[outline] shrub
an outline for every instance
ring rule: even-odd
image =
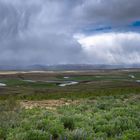
[[[51,125],[48,131],[52,136],[53,139],[56,139],[63,135],[64,131],[64,129],[63,124],[59,123],[61,122],[57,120],[56,121],[52,121],[51,124]]]
[[[75,126],[74,121],[75,120],[71,117],[66,117],[68,116],[61,118],[61,120],[63,124],[65,129],[73,130]]]
[[[6,131],[4,129],[0,128],[0,140],[3,139],[1,140],[5,139],[6,134],[5,133]]]
[[[77,129],[73,131],[70,133],[69,139],[72,140],[86,140],[90,137],[84,130],[80,129]]]
[[[64,127],[62,123],[61,123],[59,119],[54,118],[54,121],[51,117],[51,120],[49,117],[48,119],[38,120],[37,121],[37,122],[34,127],[38,130],[41,131],[48,132],[46,133],[50,134],[50,137],[51,135],[53,139],[56,139],[60,137],[64,132]]]
[[[20,120],[19,114],[20,110],[21,112],[19,104],[17,104],[17,102],[15,100],[11,98],[11,99],[4,101],[0,102],[0,139],[6,139],[7,136],[11,127],[12,128],[14,129],[14,128],[19,125],[19,118]]]
[[[26,140],[44,140],[49,139],[49,137],[48,133],[45,132],[40,130],[31,130],[29,131],[28,131],[26,136],[25,139]]]
[[[130,131],[125,132],[122,138],[122,140],[140,140],[140,131],[128,130]]]

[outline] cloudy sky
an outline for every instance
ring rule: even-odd
[[[44,65],[57,64],[129,64],[140,63],[140,0],[0,0],[0,65],[27,65],[40,64]]]

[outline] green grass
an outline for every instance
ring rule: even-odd
[[[63,98],[72,99],[80,99],[85,98],[83,99],[89,98],[93,98],[99,96],[112,95],[116,96],[114,95],[122,95],[134,93],[140,93],[140,88],[132,88],[126,87],[128,88],[121,88],[105,89],[97,90],[90,92],[83,91],[79,92],[71,92],[65,93],[65,92],[49,93],[51,94],[39,93],[41,92],[34,94],[35,93],[31,94],[21,94],[13,97],[16,97],[14,98],[21,100],[19,99],[28,100],[35,100],[52,99],[59,99]]]
[[[140,77],[140,72],[131,72],[129,74],[133,75],[137,78],[135,79],[139,79]]]
[[[114,81],[119,80],[133,80],[127,75],[97,75],[95,76],[71,76],[67,79],[66,79],[63,77],[58,77],[58,80],[75,81],[93,81],[108,80],[116,80]]]
[[[12,87],[18,86],[23,87],[27,87],[40,88],[53,87],[57,85],[54,83],[41,82],[41,81],[34,82],[30,82],[19,79],[3,79],[5,80],[0,80],[1,83],[5,83],[7,86]]]
[[[6,99],[12,96],[16,99],[38,100],[47,99],[71,98],[73,99],[86,98],[93,98],[96,96],[111,95],[122,94],[135,93],[139,93],[140,91],[140,84],[136,83],[136,79],[132,79],[127,75],[134,74],[132,75],[140,74],[135,72],[136,73],[119,73],[112,75],[114,74],[103,74],[103,73],[95,75],[71,75],[69,79],[64,79],[63,77],[65,76],[58,76],[50,77],[48,78],[57,80],[56,79],[60,81],[60,83],[64,82],[65,80],[80,81],[80,83],[76,85],[61,87],[58,86],[58,81],[55,83],[40,82],[42,81],[34,82],[25,81],[19,78],[2,78],[1,77],[0,82],[3,83],[7,84],[7,87],[6,87],[1,90],[0,88],[0,100]],[[86,81],[90,82],[88,83],[84,82]],[[26,79],[28,79],[27,76]]]

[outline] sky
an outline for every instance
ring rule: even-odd
[[[140,64],[140,0],[0,0],[0,65],[31,65],[38,64],[43,65],[66,64]]]

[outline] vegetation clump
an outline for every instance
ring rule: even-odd
[[[61,120],[64,125],[65,130],[66,129],[73,130],[75,126],[73,117],[70,117],[66,116],[61,119]]]

